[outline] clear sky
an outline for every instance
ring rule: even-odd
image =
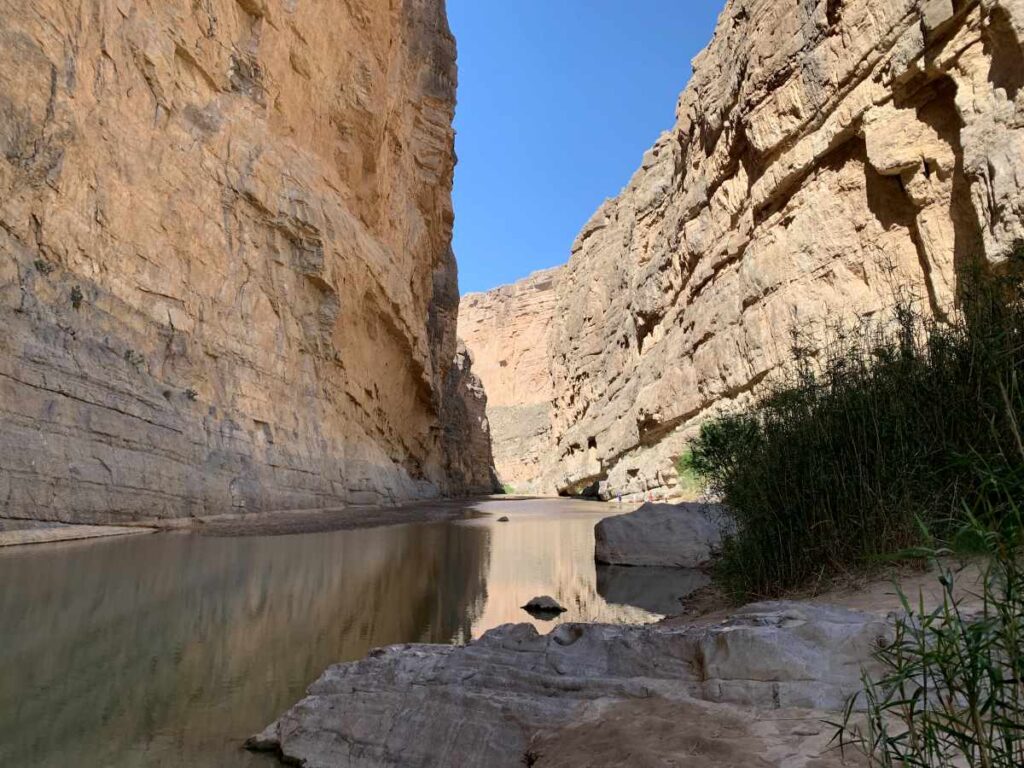
[[[485,290],[521,278],[538,269],[566,263],[576,234],[605,199],[617,195],[661,132],[673,126],[676,100],[691,74],[690,60],[708,43],[724,0],[448,0],[449,17],[459,48],[459,103],[456,116],[458,164],[455,181],[455,246],[462,292]]]

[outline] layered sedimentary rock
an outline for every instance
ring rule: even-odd
[[[957,267],[975,258],[997,261],[1024,232],[1024,129],[1024,51],[1024,2],[1017,0],[825,0],[781,3],[773,0],[729,0],[710,46],[695,59],[693,79],[678,103],[676,126],[660,138],[620,196],[604,205],[580,233],[561,281],[551,345],[558,489],[571,492],[596,491],[606,495],[663,492],[675,483],[673,464],[702,416],[747,394],[790,357],[792,328],[815,334],[823,318],[859,319],[882,316],[898,289],[915,293],[925,308],[940,314],[954,302]]]
[[[481,493],[496,493],[502,490],[495,470],[491,435],[487,413],[487,395],[480,379],[472,370],[472,355],[460,339],[454,363],[448,368],[441,418],[444,430],[444,448],[451,482],[458,487]]]
[[[462,298],[459,319],[459,335],[472,353],[474,370],[481,378],[488,397],[487,413],[491,430],[496,469],[502,482],[518,493],[551,493],[556,489],[546,478],[552,464],[551,408],[554,397],[550,372],[551,351],[549,344],[562,268],[539,271],[521,281],[483,293],[468,294]]]
[[[111,0],[82,6],[63,0],[3,0],[0,4],[0,318],[0,497],[4,515],[95,521],[394,501],[463,490],[451,477],[441,420],[446,379],[456,352],[457,281],[450,247],[455,49],[442,0],[324,3],[301,0]]]

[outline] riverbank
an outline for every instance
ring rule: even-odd
[[[68,524],[64,523],[0,518],[0,548],[9,547],[35,545],[142,534],[156,532],[154,527],[99,526]]]
[[[371,506],[355,506],[308,510],[282,511],[248,514],[229,514],[197,518],[145,519],[116,525],[98,524],[81,524],[25,519],[0,518],[0,547],[48,543],[166,531],[183,531],[214,536],[271,536],[319,533],[421,523],[433,523],[478,518],[486,515],[475,510],[472,505],[492,501],[528,500],[532,497],[499,496],[451,499],[387,507]]]

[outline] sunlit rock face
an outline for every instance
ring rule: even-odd
[[[562,267],[538,272],[519,282],[482,293],[468,294],[462,298],[459,320],[459,334],[472,354],[474,371],[480,376],[488,397],[487,413],[492,436],[495,464],[501,481],[518,493],[554,493],[556,489],[548,479],[553,464],[551,424],[552,420],[551,405],[554,395],[550,373],[550,335],[554,320]]]
[[[848,321],[882,315],[899,288],[916,294],[924,307],[942,313],[956,298],[956,267],[976,258],[998,261],[1024,233],[1022,87],[1024,83],[1024,3],[1019,0],[825,0],[781,3],[774,0],[729,0],[709,47],[694,60],[694,77],[678,103],[676,126],[660,138],[620,196],[604,205],[580,233],[559,285],[551,342],[556,488],[566,492],[596,491],[604,495],[670,492],[676,478],[672,467],[702,416],[745,395],[789,357],[793,327],[816,333],[827,317]]]
[[[5,515],[91,520],[176,516],[393,501],[465,490],[451,480],[440,420],[445,378],[456,353],[457,290],[451,249],[455,49],[442,0],[315,2],[304,0],[114,0],[82,7],[66,0],[0,1],[0,318],[0,497]]]

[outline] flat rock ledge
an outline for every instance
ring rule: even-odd
[[[713,551],[721,544],[723,527],[727,520],[724,508],[716,504],[695,503],[665,504],[647,503],[634,512],[601,520],[595,527],[595,560],[601,564],[632,566],[662,566],[692,568],[700,568],[710,562]]]
[[[750,605],[724,622],[709,626],[565,624],[542,636],[529,624],[501,626],[467,646],[403,645],[374,650],[365,660],[330,667],[301,701],[248,743],[248,748],[276,752],[284,761],[312,768],[347,766],[457,766],[497,768],[531,765],[613,765],[615,749],[625,749],[628,734],[621,734],[603,755],[587,754],[595,735],[626,728],[635,734],[663,722],[665,742],[647,742],[661,766],[666,753],[692,754],[693,744],[684,737],[690,727],[693,739],[706,739],[706,758],[682,761],[686,766],[783,765],[792,768],[840,765],[827,749],[829,734],[820,721],[823,712],[837,712],[860,686],[861,668],[870,667],[871,651],[891,633],[891,619],[866,613],[801,603],[773,602]]]
[[[78,525],[58,523],[14,520],[1,520],[0,525],[0,548],[72,541],[130,535],[136,535],[155,532],[154,528],[142,527]]]

